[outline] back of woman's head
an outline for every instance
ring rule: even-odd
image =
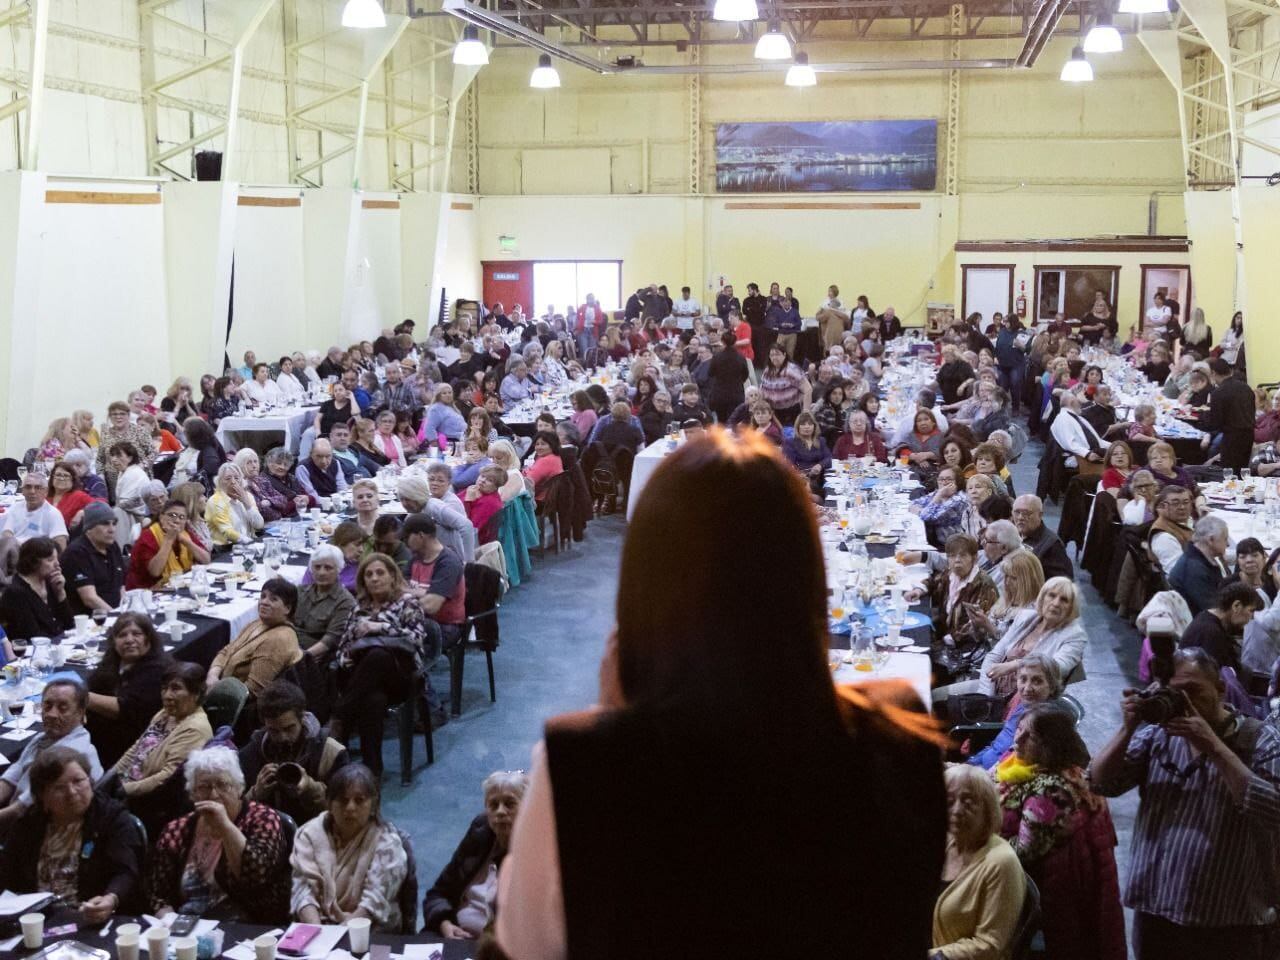
[[[630,704],[683,705],[731,723],[753,716],[762,719],[765,702],[785,702],[787,719],[799,723],[834,708],[834,695],[825,656],[825,577],[814,512],[803,480],[763,436],[749,432],[737,438],[719,428],[669,454],[647,485],[637,503],[623,552],[617,608],[620,679],[624,696]],[[732,511],[712,508],[717,504],[732,503]]]

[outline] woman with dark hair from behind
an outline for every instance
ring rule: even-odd
[[[826,587],[815,517],[804,480],[753,430],[736,438],[717,428],[668,455],[637,502],[621,560],[615,638],[608,644],[601,672],[603,710],[553,719],[547,726],[500,879],[497,937],[505,953],[526,960],[572,955],[582,957],[833,956],[857,943],[859,954],[884,960],[923,957],[930,939],[930,912],[942,864],[945,817],[938,749],[924,739],[927,718],[899,704],[915,697],[901,684],[835,688],[827,664]],[[659,576],[673,543],[681,544],[681,576]],[[705,507],[727,496],[738,507],[732,524]],[[771,583],[769,594],[743,594],[742,583]],[[835,797],[842,812],[836,823],[821,815]],[[760,923],[761,916],[786,916],[783,923]]]
[[[1002,812],[1001,835],[1007,839],[1039,890],[1047,957],[1125,960],[1127,954],[1114,848],[1117,841],[1106,800],[1092,792],[1085,770],[1091,757],[1076,729],[1076,713],[1059,703],[1041,703],[1028,708],[1018,723],[1013,749],[993,769]]]

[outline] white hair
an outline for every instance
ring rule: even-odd
[[[258,454],[251,448],[246,447],[237,451],[233,458],[232,463],[243,471],[244,466],[249,462],[261,462]],[[222,473],[220,468],[219,474]]]
[[[522,798],[528,785],[528,775],[523,771],[496,771],[487,776],[482,784],[483,795],[486,799],[493,793],[504,790],[510,791]]]
[[[197,776],[201,774],[211,775],[230,781],[239,793],[243,792],[245,784],[244,776],[236,752],[226,747],[213,746],[197,750],[188,755],[185,761],[185,783],[188,794],[192,793]]]
[[[1204,543],[1215,536],[1228,533],[1227,523],[1219,517],[1210,515],[1200,518],[1194,525],[1192,537],[1192,541],[1198,544]]]
[[[440,461],[431,461],[426,466],[425,471],[428,477],[433,475],[442,474],[451,479],[452,477],[452,469],[447,463]]]
[[[1021,537],[1016,527],[1010,520],[1002,519],[989,523],[985,529],[987,537],[996,541],[1011,551],[1019,549],[1022,545]]]
[[[228,462],[221,465],[218,470],[216,477],[216,486],[221,487],[230,479],[234,477],[239,477],[243,478],[243,473],[240,467],[235,463]]]
[[[338,547],[326,543],[318,546],[311,553],[308,563],[308,567],[313,567],[316,563],[326,561],[330,562],[340,571],[345,565],[345,556]]]

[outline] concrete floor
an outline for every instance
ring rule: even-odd
[[[411,788],[400,787],[398,749],[390,724],[384,746],[385,778],[383,812],[414,838],[420,884],[424,892],[450,857],[472,818],[482,811],[481,782],[492,771],[528,768],[531,748],[540,737],[546,717],[587,706],[596,700],[598,660],[613,622],[616,581],[626,522],[617,515],[592,521],[586,541],[563,553],[536,560],[533,576],[503,599],[501,647],[495,655],[497,703],[488,702],[483,656],[473,654],[468,658],[462,715],[435,733],[436,763],[427,769],[420,736],[415,746],[415,781]],[[1135,631],[1102,602],[1085,577],[1078,575],[1089,639],[1085,662],[1088,679],[1070,689],[1087,711],[1080,731],[1090,748],[1097,750],[1120,725],[1119,691],[1135,682],[1139,639]],[[1137,793],[1110,802],[1120,840],[1117,852],[1123,882]],[[1017,491],[1034,491],[1040,447],[1034,443],[1012,468]],[[1058,509],[1049,504],[1045,520],[1056,531]],[[447,690],[448,675],[446,669],[433,676],[438,689]]]

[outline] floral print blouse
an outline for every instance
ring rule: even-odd
[[[353,666],[361,650],[379,646],[411,655],[415,669],[422,670],[425,664],[424,642],[427,625],[427,616],[414,596],[406,592],[397,599],[374,612],[368,598],[361,598],[351,615],[338,646],[337,659],[340,668],[348,669]],[[382,629],[359,638],[355,632],[357,625],[364,620],[372,620]]]
[[[1067,841],[1079,825],[1085,812],[1106,802],[1092,793],[1084,771],[1076,766],[1057,773],[1036,770],[1027,780],[1001,782],[997,766],[997,785],[1002,813],[1001,834],[1011,845],[1024,865],[1034,864]]]

